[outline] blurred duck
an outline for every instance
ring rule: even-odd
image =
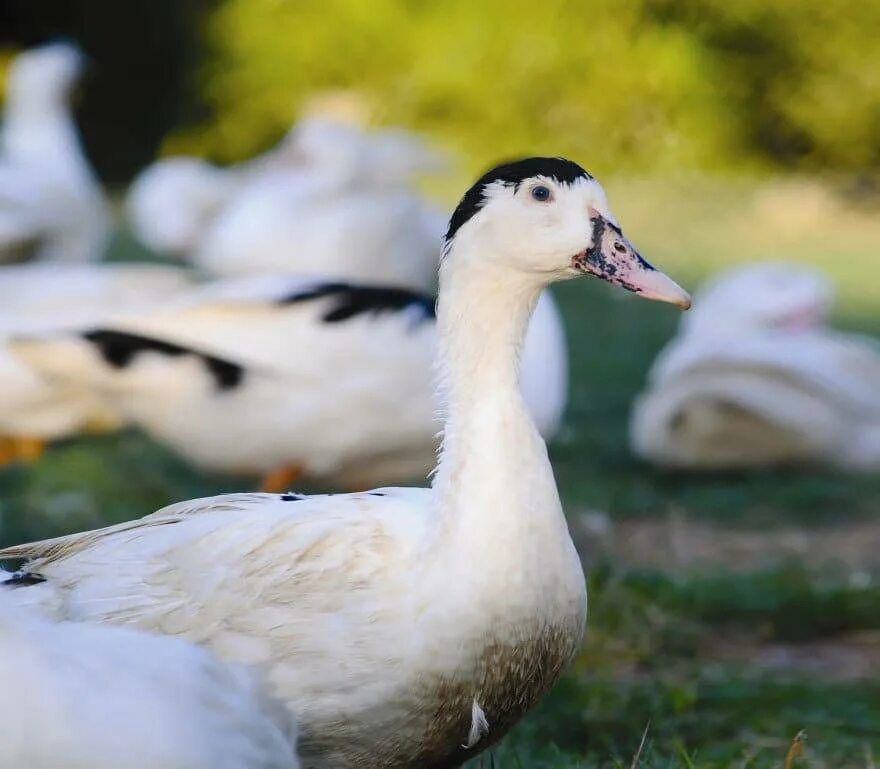
[[[153,249],[187,256],[203,273],[213,276],[243,276],[263,272],[290,271],[339,279],[427,288],[433,281],[444,220],[409,184],[414,173],[439,168],[440,159],[413,136],[397,130],[369,132],[332,119],[315,117],[300,121],[277,148],[247,163],[224,170],[192,158],[168,158],[147,169],[134,183],[126,201],[130,220],[137,236]]]
[[[391,129],[368,133],[350,123],[323,117],[302,119],[276,149],[246,164],[223,170],[192,160],[161,161],[135,185],[128,200],[132,219],[164,233],[179,251],[193,251],[192,259],[206,274],[242,277],[263,273],[270,276],[265,284],[295,294],[297,285],[339,284],[339,289],[381,303],[383,297],[407,297],[399,288],[427,291],[434,284],[445,220],[408,186],[412,174],[440,169],[441,159],[412,134]],[[366,321],[354,324],[357,334],[334,328],[332,354],[324,349],[326,330],[313,309],[296,308],[284,315],[302,329],[297,347],[286,344],[278,357],[258,366],[267,372],[285,366],[286,394],[277,396],[289,418],[272,421],[279,440],[240,446],[240,453],[220,454],[214,434],[230,422],[208,418],[208,412],[187,408],[190,419],[179,420],[168,412],[159,420],[147,389],[139,388],[141,405],[127,408],[143,426],[203,468],[228,472],[272,472],[267,490],[293,481],[297,467],[310,477],[351,487],[423,477],[433,464],[434,429],[429,408],[429,367],[419,370],[432,355],[425,342],[433,333],[411,335],[401,326],[406,343],[387,351],[384,333]],[[567,400],[567,351],[562,320],[549,292],[540,301],[530,327],[523,362],[523,389],[544,437],[549,440],[557,431]],[[169,316],[167,323],[149,325],[156,337],[211,353],[236,365],[249,359],[240,353],[265,347],[263,340],[236,347],[233,336],[219,346],[210,328],[194,335],[182,330],[190,325]],[[159,182],[161,174],[175,175],[171,163],[177,163],[182,187],[192,184],[191,210]],[[259,410],[242,404],[241,429],[259,437]],[[408,380],[383,384],[404,369],[416,371],[417,390],[410,392]],[[365,377],[377,346],[389,369]],[[336,376],[332,389],[325,386],[328,371],[353,371],[345,385]],[[277,316],[264,316],[264,336],[271,336]],[[188,213],[207,200],[211,218]],[[295,270],[300,279],[270,277],[276,270]],[[135,335],[145,333],[138,319],[125,327]],[[337,435],[339,423],[357,426],[345,437]],[[376,410],[374,387],[381,382],[384,393]],[[424,404],[401,413],[397,403]],[[211,411],[221,405],[209,397],[204,403]],[[419,295],[413,300],[429,308],[432,302]],[[343,419],[339,403],[345,403],[349,421]],[[265,297],[270,303],[278,291],[270,288]],[[259,375],[248,374],[248,382],[261,381]],[[293,348],[299,353],[295,361],[289,359]],[[322,460],[324,444],[331,455]],[[203,391],[190,392],[193,402]],[[151,174],[158,180],[151,192]]]
[[[126,197],[126,212],[133,232],[140,241],[157,253],[183,258],[193,251],[209,225],[240,186],[240,173],[232,169],[222,169],[194,157],[170,157],[156,162],[139,174],[132,184]]]
[[[0,463],[18,460],[29,461],[38,457],[46,443],[84,431],[103,431],[121,426],[123,418],[116,408],[96,390],[73,381],[50,380],[9,353],[6,340],[17,334],[58,332],[92,324],[106,313],[123,310],[134,311],[159,301],[165,301],[191,284],[183,269],[153,265],[124,264],[76,265],[34,263],[0,267]]]
[[[587,274],[685,308],[688,294],[642,259],[620,231],[600,185],[582,167],[561,158],[530,158],[491,169],[466,192],[450,220],[440,272],[436,352],[446,407],[442,448],[431,488],[389,488],[349,495],[235,494],[177,503],[137,522],[0,551],[0,558],[29,558],[18,579],[32,583],[10,591],[13,599],[60,617],[128,624],[181,636],[205,645],[222,658],[265,668],[276,694],[298,718],[300,760],[310,769],[457,767],[501,738],[553,685],[581,643],[586,612],[584,575],[567,527],[546,448],[528,412],[517,383],[519,352],[534,303],[548,283]],[[377,313],[357,295],[324,289],[324,298],[289,297],[283,305],[307,310],[327,327],[326,348],[334,350],[333,332],[383,323],[386,347],[404,342],[403,327],[417,334],[427,313],[423,305],[399,298],[400,311]],[[107,357],[121,369],[167,376],[162,354],[135,353],[129,341],[106,337],[81,345],[84,356]],[[186,355],[189,371],[201,371],[203,385],[232,396],[249,375],[205,355]],[[383,346],[372,343],[360,369],[340,370],[337,379],[368,377],[385,364]],[[276,340],[275,362],[314,354],[297,350],[300,328],[291,322],[289,338]],[[226,329],[241,340],[261,340],[236,311]],[[218,440],[218,451],[236,452],[240,437],[235,425]],[[273,415],[277,391],[267,391],[259,408]],[[358,428],[341,420],[331,431],[343,435]],[[268,306],[251,310],[255,318],[280,311]],[[261,362],[271,360],[255,345]]]
[[[289,138],[287,153],[300,160],[295,170],[276,164],[253,180],[230,203],[208,229],[192,255],[193,264],[208,274],[230,276],[285,270],[329,278],[424,289],[433,284],[444,220],[409,183],[412,175],[438,161],[413,137],[399,131],[366,133],[354,127],[318,118],[297,125]]]
[[[69,262],[81,262],[97,259],[102,255],[109,233],[109,216],[100,187],[81,150],[69,105],[71,93],[80,75],[83,59],[78,50],[70,44],[56,43],[23,52],[13,60],[8,73],[5,108],[0,136],[0,261],[19,261],[31,258]]]
[[[724,273],[697,294],[692,315],[682,322],[680,332],[657,359],[650,374],[648,387],[634,405],[630,435],[636,454],[661,465],[705,470],[765,466],[801,462],[819,462],[850,469],[877,470],[880,466],[880,345],[866,337],[833,331],[825,323],[833,301],[828,280],[812,270],[792,264],[762,263]]]
[[[0,766],[36,769],[244,769],[297,769],[294,731],[283,708],[262,694],[255,675],[241,668],[223,663],[204,650],[185,641],[136,630],[71,622],[52,623],[10,600],[11,592],[0,593],[0,709]],[[12,588],[23,579],[0,571],[0,583]]]
[[[197,290],[171,306],[144,313],[129,313],[87,328],[84,333],[51,334],[13,344],[14,353],[55,387],[84,392],[111,406],[202,469],[216,472],[263,475],[265,490],[285,490],[301,476],[354,488],[425,477],[435,462],[437,426],[431,396],[436,337],[434,298],[395,287],[372,286],[277,275],[219,283]],[[540,431],[547,438],[557,431],[567,396],[566,345],[556,307],[544,296],[539,302],[524,346],[521,385]]]

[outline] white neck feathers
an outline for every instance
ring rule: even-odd
[[[543,533],[567,547],[569,538],[545,446],[527,410],[518,385],[519,353],[531,313],[544,284],[540,277],[515,270],[501,261],[492,262],[462,251],[467,246],[463,243],[451,249],[441,266],[438,311],[439,360],[439,388],[446,415],[441,452],[433,486],[443,527],[455,539],[457,549],[477,559],[507,547],[513,559],[548,545]]]

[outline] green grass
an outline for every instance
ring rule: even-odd
[[[857,566],[841,551],[836,571],[818,570],[819,553],[766,560],[747,557],[732,570],[723,564],[624,560],[613,542],[587,561],[591,602],[588,636],[572,672],[496,751],[473,766],[534,769],[629,767],[649,724],[639,766],[646,768],[744,769],[782,766],[791,739],[801,728],[808,731],[807,749],[795,767],[867,768],[880,759],[880,682],[874,674],[851,675],[831,652],[861,655],[880,666],[880,557]],[[551,451],[561,490],[575,530],[586,512],[604,514],[613,525],[637,526],[670,518],[709,525],[719,539],[748,531],[758,538],[789,529],[820,533],[869,523],[880,509],[880,477],[851,477],[816,469],[701,476],[656,471],[631,458],[626,445],[627,412],[656,353],[673,333],[679,316],[672,309],[643,302],[587,280],[557,287],[570,338],[572,390],[565,429]],[[880,286],[873,265],[880,237],[876,216],[846,209],[807,182],[765,185],[752,192],[744,180],[719,183],[689,180],[639,182],[622,180],[609,185],[612,203],[632,240],[651,258],[689,286],[721,265],[766,256],[803,259],[827,269],[841,290],[838,318],[841,324],[880,335]],[[75,440],[52,447],[38,465],[0,469],[0,542],[9,543],[63,533],[142,515],[177,499],[253,487],[253,480],[204,477],[135,431],[119,435]],[[123,237],[116,242],[115,258],[130,258],[132,246]],[[791,664],[770,665],[781,653]]]

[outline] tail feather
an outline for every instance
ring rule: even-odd
[[[74,332],[12,338],[7,343],[7,348],[12,355],[41,374],[52,379],[89,384],[98,384],[111,373],[107,365],[83,336]]]

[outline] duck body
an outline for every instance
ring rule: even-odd
[[[206,651],[184,641],[128,629],[68,622],[54,623],[16,605],[3,595],[0,599],[0,678],[5,696],[0,705],[0,765],[52,769],[108,769],[124,766],[134,769],[161,767],[168,769],[296,769],[295,732],[285,711],[263,694],[253,672],[218,661]]]
[[[234,199],[206,232],[192,256],[193,263],[204,272],[222,277],[291,270],[304,274],[360,282],[420,287],[428,283],[435,268],[439,245],[435,221],[419,197],[406,190],[340,190],[323,185],[320,178],[275,173],[264,176]]]
[[[424,289],[432,284],[445,220],[414,190],[409,178],[418,171],[436,169],[439,158],[405,132],[387,130],[369,133],[331,120],[314,118],[302,121],[260,167],[205,230],[191,257],[194,264],[207,274],[229,277],[287,270],[327,278]]]
[[[829,312],[831,292],[826,280],[809,269],[769,263],[752,265],[721,276],[698,294],[694,315],[654,363],[646,392],[635,402],[631,425],[632,444],[637,454],[662,465],[696,469],[750,468],[806,462],[828,464],[848,469],[869,470],[880,467],[880,346],[867,338],[831,330],[823,322]]]
[[[183,258],[192,251],[213,219],[229,201],[241,185],[244,174],[239,170],[227,170],[193,157],[175,156],[156,161],[137,176],[128,191],[125,202],[126,215],[136,237],[153,251]]]
[[[529,576],[540,586],[568,589],[548,605],[537,606],[536,584],[518,575],[499,590],[491,584],[500,576],[491,570],[477,587],[466,573],[439,566],[433,546],[436,522],[429,490],[388,488],[371,494],[300,497],[296,495],[232,495],[183,503],[89,540],[70,541],[52,562],[33,567],[49,581],[15,593],[58,617],[127,624],[203,644],[223,659],[267,669],[270,688],[280,699],[290,701],[301,726],[299,749],[304,767],[384,767],[455,766],[502,735],[554,681],[578,645],[583,626],[586,598],[575,552],[563,539],[556,554],[575,577],[565,586],[540,574],[544,569],[530,552]],[[113,574],[89,567],[89,579],[81,580],[84,561],[106,564]],[[474,726],[474,701],[484,714],[489,727]],[[207,572],[220,578],[208,587],[203,580]],[[365,636],[344,628],[372,628]],[[296,616],[290,616],[290,601],[297,603]],[[420,585],[419,596],[411,595],[412,584]],[[229,565],[217,574],[217,563]]]
[[[260,474],[291,464],[300,465],[311,478],[326,479],[381,462],[389,472],[395,466],[425,472],[430,468],[435,428],[429,394],[434,332],[431,299],[396,289],[383,293],[340,284],[276,277],[207,286],[163,310],[114,319],[74,334],[45,335],[15,344],[16,354],[52,381],[75,384],[99,394],[134,422],[199,466],[215,472]]]
[[[686,306],[687,294],[640,258],[614,221],[600,186],[580,166],[559,158],[535,158],[500,166],[485,175],[467,192],[450,221],[441,269],[437,317],[437,357],[445,418],[441,454],[429,489],[384,488],[358,494],[302,497],[298,495],[229,495],[180,503],[145,518],[106,529],[0,550],[0,558],[29,558],[23,572],[38,583],[11,592],[15,601],[57,618],[129,624],[203,644],[223,660],[249,664],[264,672],[273,694],[287,704],[301,728],[301,760],[307,769],[454,768],[498,739],[553,685],[581,642],[586,614],[586,592],[580,560],[571,540],[544,443],[527,410],[518,382],[518,353],[538,294],[552,281],[589,273],[652,297]]]
[[[857,471],[880,468],[877,438],[880,434],[880,348],[865,338],[824,329],[802,334],[771,332],[727,342],[724,346],[692,342],[669,350],[656,367],[650,387],[635,404],[631,428],[634,447],[640,455],[664,465],[702,469],[747,468],[807,462],[828,464]]]
[[[127,199],[128,215],[137,236],[152,249],[188,258],[200,272],[213,277],[240,277],[263,273],[292,272],[319,277],[422,289],[432,285],[444,220],[413,188],[411,178],[416,172],[438,170],[440,157],[404,131],[389,130],[370,132],[327,118],[308,118],[297,123],[277,147],[245,163],[222,169],[195,158],[178,157],[161,160],[142,173],[132,186]]]
[[[151,265],[126,264],[114,265],[79,265],[30,263],[22,265],[8,265],[0,268],[0,423],[0,437],[23,437],[44,441],[58,439],[84,430],[117,428],[123,421],[121,414],[96,389],[75,381],[49,379],[9,352],[9,340],[18,335],[68,332],[123,307],[131,311],[165,301],[190,285],[189,276],[181,269]]]
[[[109,214],[101,189],[82,152],[68,104],[70,93],[79,75],[82,57],[73,46],[57,43],[24,52],[17,57],[10,69],[7,86],[7,98],[0,135],[0,261],[18,261],[27,258],[64,262],[93,261],[101,256],[110,232]]]
[[[216,284],[199,290],[166,309],[120,317],[78,333],[50,334],[14,345],[17,356],[48,380],[95,395],[198,466],[210,471],[234,474],[265,474],[282,467],[298,467],[306,477],[355,488],[425,477],[435,462],[438,425],[431,396],[437,333],[433,298],[403,289],[276,275]],[[565,351],[560,322],[549,297],[541,297],[524,343],[522,382],[526,400],[542,435],[549,438],[558,427],[566,392]]]

